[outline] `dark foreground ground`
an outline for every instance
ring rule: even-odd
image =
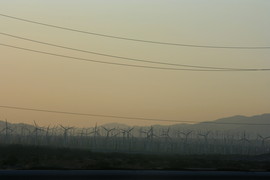
[[[270,172],[232,172],[228,171],[224,172],[218,171],[169,171],[145,170],[138,170],[134,171],[128,170],[80,170],[74,171],[68,170],[64,171],[54,170],[23,170],[25,171],[17,170],[13,170],[11,171],[0,171],[0,179],[3,180],[27,180],[31,179],[46,180],[82,180],[86,179],[97,180],[110,180],[114,179],[121,180],[125,179],[132,180],[174,180],[178,179],[185,180],[205,180],[203,179],[212,180],[237,180],[241,179],[250,180],[254,179],[257,180],[261,179],[270,180]]]
[[[43,147],[33,146],[11,145],[2,145],[0,148],[0,169],[5,170],[160,170],[170,172],[173,170],[182,171],[201,171],[199,170],[208,171],[237,171],[260,172],[270,172],[270,154],[256,155],[251,156],[245,155],[185,155],[163,154],[149,154],[105,153],[90,152],[90,150],[86,150],[62,148]],[[94,172],[101,172],[99,171],[91,171]]]

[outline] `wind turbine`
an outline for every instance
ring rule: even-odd
[[[12,130],[8,123],[7,118],[5,121],[5,126],[1,131],[0,133],[5,132],[5,142],[8,143],[9,141],[10,134],[13,132],[13,128]]]
[[[130,141],[130,137],[133,137],[132,133],[131,133],[134,129],[134,127],[126,129],[119,129],[122,131],[123,137],[122,142],[124,145],[125,147],[125,143],[128,143],[128,149],[130,152],[131,149],[132,141]]]
[[[94,146],[97,146],[97,137],[100,137],[100,131],[98,125],[97,127],[97,123],[96,122],[94,129],[93,127],[93,131],[89,133],[92,134],[93,134],[93,139],[94,137],[93,141],[94,139]]]
[[[166,140],[171,139],[170,134],[169,136],[170,128],[165,129],[167,130],[163,129],[162,130],[161,138],[162,137],[166,138],[164,139]]]
[[[122,131],[123,137],[127,137],[129,140],[130,136],[132,136],[131,132],[134,128],[133,126],[132,128],[124,129],[119,129]]]
[[[208,131],[204,133],[198,133],[198,136],[202,136],[204,138],[206,145],[208,142],[208,136],[210,135],[211,131]]]
[[[191,130],[186,131],[180,132],[180,134],[184,135],[184,144],[187,144],[188,138],[191,134],[193,131]]]
[[[35,121],[34,120],[34,125],[35,127],[32,133],[36,134],[35,135],[35,144],[38,144],[38,138],[39,132],[44,131],[43,128],[39,127]]]
[[[67,139],[69,130],[73,129],[75,127],[65,127],[61,125],[60,126],[63,130],[64,144],[67,145]]]
[[[256,135],[260,138],[262,143],[260,144],[264,147],[265,146],[265,142],[269,139],[270,139],[270,136],[264,137],[262,135],[258,134]]]
[[[5,126],[1,131],[1,132],[5,132],[5,137],[7,138],[9,136],[9,132],[13,132],[13,129],[11,129],[8,123],[7,118],[5,121]]]
[[[106,132],[106,138],[109,138],[112,132],[113,130],[114,132],[115,128],[107,128],[103,126],[102,127]]]
[[[251,140],[247,139],[245,130],[242,137],[242,138],[239,139],[239,141],[243,142],[246,143],[244,142],[250,143],[250,141]]]

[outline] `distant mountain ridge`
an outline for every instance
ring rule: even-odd
[[[183,128],[194,129],[201,129],[210,130],[215,131],[213,130],[224,131],[244,132],[255,133],[259,133],[265,135],[270,135],[270,118],[270,114],[268,113],[264,114],[252,116],[248,117],[249,116],[241,116],[239,115],[230,117],[222,118],[212,121],[208,121],[211,123],[206,123],[202,122],[195,124],[182,126]],[[181,128],[181,124],[173,125],[171,126]],[[260,125],[261,124],[269,124],[269,125]]]
[[[168,128],[176,130],[186,130],[217,131],[223,131],[240,132],[244,132],[256,134],[260,134],[266,136],[270,136],[270,117],[270,113],[266,113],[266,114],[257,115],[248,117],[248,116],[237,115],[235,116],[228,117],[217,119],[213,121],[206,121],[209,123],[201,122],[194,124],[188,124],[184,123],[169,125],[153,125],[152,127],[157,131]],[[107,128],[111,128],[126,129],[131,128],[131,126],[125,124],[115,123],[107,123],[109,124],[99,125]],[[21,124],[16,124],[8,123],[8,125],[12,128],[17,129],[21,127],[22,126],[27,126],[28,129],[34,129],[34,126],[32,125],[20,123]],[[5,121],[0,121],[0,133],[5,127]],[[149,126],[134,126],[135,129],[145,129],[149,128]],[[269,125],[253,125],[255,124],[269,124]],[[231,123],[236,123],[234,124],[229,124]]]
[[[244,132],[256,134],[260,134],[266,136],[270,136],[270,118],[270,113],[266,113],[261,115],[249,116],[251,117],[239,115],[228,117],[217,119],[213,121],[206,121],[193,124],[188,124],[184,123],[169,125],[154,125],[152,126],[156,129],[161,129],[168,128],[178,130],[200,130],[207,131],[205,130],[216,131],[221,131]],[[102,126],[114,127],[119,127],[120,126],[117,122],[114,126],[114,123],[109,123],[111,124],[106,124]],[[147,128],[147,126],[136,126],[136,128]],[[126,125],[122,124],[122,127],[129,127]],[[259,125],[260,124],[269,124],[269,125]],[[258,124],[258,125],[254,125],[254,124]]]

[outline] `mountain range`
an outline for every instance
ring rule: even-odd
[[[265,136],[270,136],[270,113],[266,113],[268,114],[264,114],[247,117],[248,116],[243,116],[239,115],[235,116],[222,118],[212,121],[202,122],[193,124],[189,124],[183,123],[165,126],[163,125],[153,125],[152,127],[157,130],[163,129],[167,129],[169,128],[173,130],[182,130],[209,131],[214,131],[233,132],[233,133],[237,132],[242,133],[244,132],[254,134],[259,134]],[[109,123],[111,124],[106,124],[102,126],[113,128],[114,127],[123,128],[127,128],[130,127],[124,124],[113,123]],[[137,126],[134,128],[150,128],[148,127],[143,127]]]
[[[160,131],[168,129],[176,131],[194,130],[195,131],[216,131],[229,132],[238,133],[236,132],[242,133],[244,132],[254,134],[259,134],[265,136],[270,136],[270,113],[264,114],[247,117],[248,116],[241,116],[239,115],[230,117],[222,118],[212,121],[202,122],[193,124],[189,124],[183,123],[170,125],[164,126],[166,125],[154,125],[152,126],[155,131]],[[132,127],[125,124],[112,123],[102,125],[103,127],[110,128],[127,129]],[[35,128],[33,125],[25,124],[19,123],[21,124],[16,124],[8,123],[8,126],[12,129],[18,129],[23,126],[33,130]],[[6,123],[5,121],[0,121],[0,132],[3,133],[4,128],[5,130]],[[138,130],[142,129],[146,130],[150,128],[149,126],[134,126],[134,129]]]

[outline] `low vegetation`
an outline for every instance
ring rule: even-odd
[[[12,145],[0,145],[0,169],[63,169],[67,170],[72,169],[125,169],[137,170],[139,169],[158,170],[235,170],[258,171],[270,171],[270,154],[258,155],[190,155],[168,154],[147,154],[100,152],[93,152],[89,150],[50,147],[46,146]]]

